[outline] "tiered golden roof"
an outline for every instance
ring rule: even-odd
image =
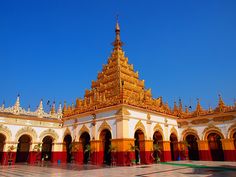
[[[152,98],[151,89],[145,89],[144,80],[140,80],[138,72],[134,71],[133,65],[128,63],[128,59],[125,55],[122,49],[123,43],[120,38],[120,27],[117,21],[115,30],[116,34],[115,40],[113,43],[114,48],[110,56],[106,65],[104,65],[102,71],[98,73],[97,80],[92,82],[91,90],[86,90],[85,93],[84,99],[77,99],[76,104],[74,109],[69,105],[66,109],[64,106],[64,117],[98,109],[115,105],[122,104],[126,104],[164,113],[171,114],[168,104],[162,104],[162,97],[155,99]]]

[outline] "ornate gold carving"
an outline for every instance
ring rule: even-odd
[[[98,132],[100,132],[105,129],[107,129],[111,131],[112,130],[111,126],[106,122],[108,121],[103,121],[103,122],[100,126],[98,130]]]
[[[199,119],[191,121],[191,123],[196,125],[199,124],[204,124],[209,122],[211,120],[205,119]]]
[[[16,143],[17,142],[21,136],[25,134],[29,135],[32,139],[33,142],[35,142],[37,138],[37,134],[35,130],[31,127],[27,127],[29,126],[21,128],[17,133],[16,132],[15,139]]]
[[[145,127],[140,119],[135,126],[135,130],[141,129],[144,133],[145,135],[146,130],[145,132]]]
[[[213,118],[213,121],[217,122],[221,122],[233,120],[235,117],[233,115],[229,115],[227,116],[222,116]]]
[[[69,128],[67,127],[65,131],[64,132],[64,136],[62,137],[65,137],[67,135],[71,135],[71,132]]]
[[[208,127],[205,128],[202,134],[203,134],[203,139],[206,140],[207,140],[208,135],[211,133],[217,133],[222,137],[220,138],[224,138],[224,136],[221,131],[220,128],[217,127],[212,124],[209,124]]]
[[[90,133],[90,132],[89,128],[85,125],[83,125],[80,130],[79,133],[80,137],[82,134],[82,133],[86,132],[89,133]]]
[[[229,129],[228,130],[228,138],[233,138],[233,136],[236,131],[236,122],[235,124],[231,125]]]
[[[186,136],[189,135],[195,135],[199,141],[199,139],[198,134],[196,130],[192,128],[189,127],[187,128],[184,130],[183,129],[182,136],[182,140],[186,140]]]
[[[53,140],[54,143],[58,141],[59,137],[57,133],[56,134],[55,130],[51,129],[46,129],[48,130],[45,130],[40,134],[39,139],[40,137],[40,142],[42,142],[44,137],[49,136],[50,136],[54,139]]]
[[[157,123],[153,129],[153,132],[159,131],[160,132],[163,134],[163,130],[160,124]]]
[[[130,113],[127,109],[122,107],[122,108],[119,109],[116,113],[116,115],[130,115]]]
[[[10,129],[7,127],[3,125],[0,125],[0,133],[1,133],[6,136],[6,140],[4,141],[10,141],[12,135]]]
[[[186,121],[180,121],[182,122],[178,122],[179,127],[187,126],[189,123]]]
[[[175,127],[172,126],[171,131],[170,129],[170,134],[172,134],[172,133],[176,135],[178,138],[178,133]]]

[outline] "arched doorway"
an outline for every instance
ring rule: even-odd
[[[234,142],[234,146],[236,150],[236,131],[233,135]]]
[[[160,160],[161,161],[163,161],[163,152],[162,154],[163,148],[163,139],[162,134],[158,131],[156,131],[153,135],[153,151],[154,149],[153,156],[155,162],[156,162]]]
[[[31,142],[31,137],[28,135],[22,135],[19,139],[17,148],[16,161],[17,162],[28,162],[29,158],[29,153]]]
[[[135,136],[134,134],[135,142],[135,155],[136,163],[140,163],[144,160],[143,157],[144,153],[143,155],[144,151],[143,153],[144,148],[143,150],[144,146],[144,134],[142,130],[139,129],[135,131]]]
[[[171,133],[170,138],[170,143],[171,153],[171,157],[172,161],[174,161],[178,159],[178,141],[177,136],[173,133]]]
[[[188,147],[188,154],[189,160],[199,160],[198,144],[197,141],[198,139],[196,135],[190,134],[186,136],[186,140],[189,146]]]
[[[69,134],[65,136],[64,139],[64,143],[66,150],[66,162],[69,163],[71,162],[72,152],[72,139],[71,134],[70,136]]]
[[[5,135],[4,135],[0,133],[0,163],[4,162],[3,161],[3,152],[6,138]]]
[[[42,159],[43,157],[45,161],[51,161],[52,148],[53,138],[51,136],[47,136],[43,138],[42,151]]]
[[[90,147],[90,136],[88,132],[83,132],[80,137],[80,142],[82,143],[83,153],[83,163],[86,164],[88,163],[90,157],[90,153],[89,151],[91,150],[87,149]]]
[[[210,151],[211,151],[212,160],[215,161],[223,161],[224,159],[224,154],[221,141],[221,136],[217,133],[210,133],[207,137]]]
[[[109,148],[111,144],[111,137],[112,139],[111,133],[108,129],[104,129],[100,134],[100,140],[102,141],[103,153],[103,163],[109,165],[111,164],[111,153],[109,149]]]

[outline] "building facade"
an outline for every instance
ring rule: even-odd
[[[236,104],[232,106],[226,106],[220,95],[218,105],[215,109],[203,110],[198,99],[197,103],[196,110],[190,111],[186,107],[184,111],[180,100],[177,106],[176,102],[173,109],[169,108],[168,104],[163,102],[161,97],[154,99],[151,93],[151,89],[145,89],[144,80],[140,80],[138,72],[134,71],[133,65],[128,63],[128,59],[124,54],[122,47],[123,44],[120,38],[120,28],[118,22],[115,29],[116,35],[113,44],[114,47],[106,65],[103,65],[102,71],[98,73],[97,80],[92,82],[91,89],[85,91],[84,99],[76,99],[76,105],[64,105],[63,110],[60,104],[57,112],[55,109],[55,104],[53,104],[50,113],[44,113],[42,99],[36,111],[26,110],[20,107],[20,97],[18,96],[14,106],[7,108],[3,104],[0,110],[0,160],[3,165],[10,163],[26,162],[32,164],[36,163],[40,160],[49,161],[53,163],[90,163],[99,165],[104,164],[129,165],[133,163],[149,164],[159,160],[162,161],[183,160],[187,159],[194,160],[215,160],[236,161]]]

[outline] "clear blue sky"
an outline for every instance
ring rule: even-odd
[[[58,103],[65,100],[69,103],[73,102],[77,97],[83,97],[85,89],[91,87],[91,80],[95,80],[98,72],[106,62],[112,50],[111,44],[114,39],[115,16],[118,12],[121,29],[121,38],[125,44],[124,49],[130,63],[134,64],[134,68],[139,71],[140,78],[145,80],[146,88],[152,88],[153,97],[161,96],[172,105],[174,100],[182,99],[185,105],[195,105],[196,98],[200,98],[202,104],[206,109],[209,105],[214,106],[218,100],[218,96],[220,92],[227,104],[233,104],[233,100],[236,96],[236,0],[230,0],[161,0],[149,0],[145,1],[137,0],[78,0],[74,1],[44,0],[27,0],[5,1],[1,0],[0,5],[0,104],[4,99],[7,106],[14,104],[17,94],[20,93],[22,106],[26,107],[30,104],[33,109],[38,105],[40,99],[43,98],[45,108],[47,100],[54,100]]]

